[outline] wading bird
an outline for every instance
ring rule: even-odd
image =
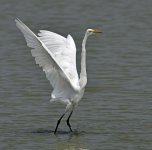
[[[42,67],[44,72],[45,72],[46,76],[53,88],[53,90],[51,96],[51,102],[55,101],[59,101],[64,103],[65,105],[66,103],[66,108],[64,112],[57,122],[57,124],[54,133],[55,135],[57,132],[57,130],[61,120],[68,111],[71,111],[67,120],[67,125],[72,133],[72,129],[70,124],[69,121],[74,109],[78,104],[84,93],[85,87],[87,83],[86,62],[86,48],[85,50],[86,43],[88,36],[89,36],[95,33],[100,33],[102,32],[98,29],[87,29],[82,43],[81,63],[81,67],[80,78],[78,76],[76,65],[76,48],[75,43],[71,35],[68,35],[67,38],[53,32],[48,31],[44,30],[40,30],[40,32],[37,37],[23,22],[22,23],[19,19],[15,19],[16,24],[23,34],[26,40],[27,44],[31,49],[32,56],[35,57],[36,64],[39,64],[40,67]]]

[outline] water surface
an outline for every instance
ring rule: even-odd
[[[8,0],[1,0],[0,5],[0,44],[1,48],[0,53],[0,101],[1,105],[0,112],[0,142],[0,149],[11,150],[43,150],[116,150],[129,150],[150,150],[152,146],[152,49],[152,18],[151,20],[152,13],[151,8],[152,4],[151,0],[144,1],[132,0],[120,0],[110,1],[102,0],[86,1],[82,0],[72,1],[46,0],[43,2],[39,0],[30,0],[22,1],[16,0],[12,1]],[[80,71],[80,63],[81,43],[86,29],[96,27],[102,29],[103,35],[92,36],[88,39],[87,48],[87,62],[88,82],[85,94],[77,109],[70,120],[75,133],[69,134],[66,124],[66,115],[61,124],[59,130],[62,134],[55,136],[52,132],[54,129],[57,121],[66,106],[62,105],[49,103],[52,88],[46,78],[44,72],[36,65],[32,57],[23,37],[20,32],[16,27],[14,21],[17,16],[36,33],[41,29],[51,30],[65,36],[70,33],[75,40],[77,47],[77,59],[78,71]]]

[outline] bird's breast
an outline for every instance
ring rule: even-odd
[[[84,94],[85,88],[82,89],[74,95],[74,96],[71,100],[72,103],[77,104],[82,98]]]

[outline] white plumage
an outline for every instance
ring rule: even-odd
[[[71,35],[68,35],[67,38],[64,37],[53,32],[48,31],[44,30],[40,30],[40,32],[37,37],[23,22],[22,23],[19,19],[15,19],[16,24],[23,34],[26,40],[27,44],[31,49],[32,56],[35,57],[36,64],[40,64],[38,65],[43,68],[43,70],[45,73],[47,78],[50,82],[53,88],[53,90],[51,96],[51,101],[59,101],[63,102],[68,105],[67,106],[64,113],[58,121],[56,128],[54,133],[56,133],[60,121],[68,110],[72,109],[67,121],[67,125],[69,126],[70,130],[71,131],[72,131],[71,127],[69,123],[69,120],[72,114],[74,108],[78,103],[81,98],[82,98],[87,81],[86,68],[86,51],[85,47],[87,38],[90,34],[97,33],[102,32],[96,29],[88,29],[86,32],[83,42],[82,46],[81,63],[81,68],[80,79],[79,79],[76,66],[76,48],[75,43]]]

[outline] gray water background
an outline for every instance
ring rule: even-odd
[[[3,150],[96,150],[148,150],[152,149],[152,0],[147,0],[143,1],[137,0],[73,0],[44,0],[28,0],[24,1],[18,0],[0,0],[0,149]],[[77,59],[78,69],[80,72],[80,62],[81,44],[86,28],[101,28],[103,32],[102,35],[92,36],[88,39],[87,48],[87,62],[88,82],[85,94],[78,107],[73,114],[71,121],[72,127],[74,130],[74,134],[60,134],[56,136],[46,131],[53,131],[57,121],[66,106],[59,104],[53,104],[49,102],[52,88],[46,78],[44,72],[35,63],[22,35],[15,25],[14,20],[17,16],[36,33],[41,29],[53,31],[65,36],[70,33],[73,37],[77,46]],[[60,125],[59,131],[68,131],[66,124],[66,116],[63,120]]]

